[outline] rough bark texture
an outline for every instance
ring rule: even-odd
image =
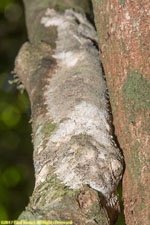
[[[126,167],[123,182],[123,195],[125,212],[126,224],[131,225],[139,224],[150,225],[150,140],[150,59],[150,1],[146,0],[137,0],[133,1],[127,0],[112,1],[106,0],[93,0],[96,25],[98,32],[99,46],[101,53],[101,58],[105,73],[110,96],[110,100],[112,108],[115,130],[119,143],[124,154]]]
[[[15,70],[20,79],[23,83],[29,95],[31,103],[34,152],[34,161],[36,181],[34,191],[29,204],[26,209],[18,219],[33,220],[47,220],[68,221],[72,220],[74,224],[80,225],[81,224],[114,224],[118,214],[119,208],[116,190],[119,182],[122,176],[123,164],[123,158],[111,135],[110,120],[108,109],[108,101],[105,81],[103,77],[98,51],[95,45],[97,38],[94,27],[90,24],[83,13],[83,8],[88,14],[90,11],[88,0],[82,1],[78,5],[78,1],[63,1],[64,5],[59,1],[31,1],[25,0],[27,24],[29,37],[29,42],[24,44],[17,58]],[[70,7],[74,8],[77,12],[73,10],[65,10]]]

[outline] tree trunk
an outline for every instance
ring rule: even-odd
[[[26,209],[19,218],[19,220],[47,220],[63,221],[71,221],[75,224],[99,224],[103,225],[108,224],[113,224],[116,220],[119,210],[118,200],[116,190],[119,182],[122,176],[123,164],[123,158],[113,139],[111,132],[111,127],[106,87],[99,58],[99,53],[96,47],[97,43],[97,37],[95,29],[89,22],[83,13],[90,14],[90,5],[87,0],[77,1],[50,1],[42,1],[38,0],[34,1],[24,0],[26,11],[26,17],[29,40],[29,42],[24,44],[16,60],[15,71],[27,90],[31,103],[34,152],[34,160],[36,183],[30,202]],[[76,10],[68,9],[66,8],[72,8]]]
[[[120,146],[124,153],[126,166],[125,173],[123,180],[123,194],[126,224],[131,225],[139,224],[150,225],[150,141],[150,58],[150,1],[141,0],[129,1],[122,0],[116,1],[103,1],[93,0],[96,25],[98,32],[99,47],[101,51],[101,58],[105,73],[110,96],[110,99],[113,115],[115,130]]]

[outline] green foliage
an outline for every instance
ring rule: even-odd
[[[0,220],[15,220],[23,210],[26,205],[27,205],[29,196],[32,193],[34,181],[34,175],[32,157],[32,149],[30,133],[31,133],[31,128],[28,122],[30,118],[30,107],[29,100],[26,93],[20,94],[16,89],[16,84],[9,85],[7,80],[12,80],[14,79],[10,72],[13,70],[15,58],[19,49],[26,39],[26,33],[23,14],[22,4],[21,0],[0,0],[0,29],[1,33],[0,52],[0,101]]]
[[[1,0],[0,3],[0,12],[4,12],[7,7],[13,2],[15,1],[11,0]]]
[[[117,222],[116,221],[115,225],[125,225],[125,219],[123,211],[124,210],[122,198],[122,189],[121,182],[118,188],[118,192],[120,207],[120,214],[119,214]]]
[[[8,220],[8,215],[6,210],[4,206],[0,204],[0,220]]]
[[[4,103],[6,102],[1,102],[0,104],[0,108],[2,112],[0,114],[0,119],[6,126],[11,128],[12,127],[16,126],[17,124],[20,120],[20,118],[21,116],[19,111],[18,108],[10,104]]]
[[[21,178],[20,171],[15,167],[8,167],[8,169],[7,167],[1,175],[1,179],[2,185],[3,185],[7,187],[14,187],[20,182]]]

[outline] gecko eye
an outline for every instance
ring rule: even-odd
[[[111,162],[111,168],[113,175],[115,178],[116,179],[118,179],[119,178],[120,180],[120,175],[122,174],[122,170],[123,168],[121,162],[118,160],[113,159]]]

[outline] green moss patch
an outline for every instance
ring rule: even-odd
[[[105,0],[99,0],[101,6],[104,4]]]
[[[140,178],[142,165],[141,164],[138,153],[139,151],[139,149],[141,145],[138,141],[135,141],[134,146],[132,148],[132,152],[130,158],[130,167],[131,173],[133,177],[135,183],[138,183]]]
[[[129,116],[134,114],[134,116],[139,112],[145,111],[150,109],[150,81],[149,81],[142,77],[142,75],[137,73],[138,72],[131,71],[127,77],[122,89],[122,95],[124,102],[124,108],[129,114]]]
[[[41,132],[46,136],[46,135],[50,135],[57,127],[57,124],[55,123],[50,122],[46,122],[43,127]]]
[[[123,5],[123,7],[126,3],[126,0],[120,0],[118,1],[119,5]]]

